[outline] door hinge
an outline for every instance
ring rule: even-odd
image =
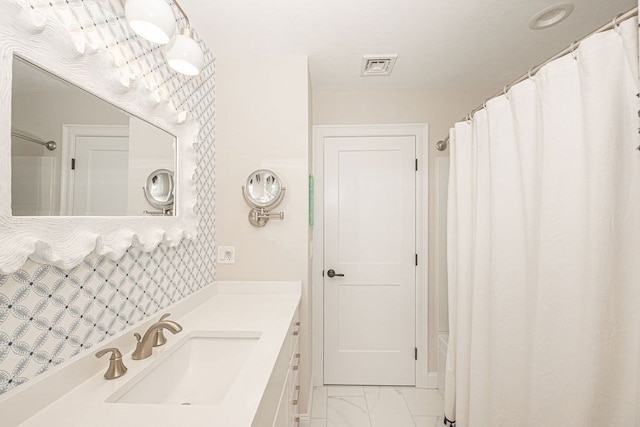
[[[417,267],[418,263],[418,254],[415,254],[415,264]]]
[[[415,171],[418,171],[418,159],[415,159]]]
[[[324,270],[322,270],[322,277],[326,276],[325,275]]]
[[[418,350],[419,349],[415,348],[414,355],[416,362],[418,359]]]
[[[72,158],[71,161],[71,169],[74,170],[75,170],[76,163],[76,159],[74,158]]]

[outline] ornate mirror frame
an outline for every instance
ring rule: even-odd
[[[89,254],[94,252],[114,260],[120,258],[131,245],[149,252],[162,242],[174,247],[184,238],[195,238],[198,220],[194,210],[196,199],[195,176],[197,161],[194,145],[197,141],[199,127],[189,112],[180,112],[168,101],[146,87],[144,83],[124,74],[103,46],[93,48],[83,37],[76,37],[54,16],[37,15],[13,2],[1,2],[0,7],[0,274],[9,274],[19,269],[28,259],[68,269],[78,265]],[[12,63],[14,54],[22,57],[90,92],[131,114],[143,119],[176,136],[176,170],[174,175],[176,190],[175,216],[105,217],[13,217],[11,211],[11,101]],[[161,56],[159,49],[152,49],[147,54]],[[125,32],[120,43],[130,42]]]

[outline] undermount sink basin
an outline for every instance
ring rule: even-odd
[[[150,356],[159,358],[106,400],[110,403],[165,404],[186,405],[214,405],[223,400],[259,340],[261,332],[198,331],[190,333],[166,353]]]

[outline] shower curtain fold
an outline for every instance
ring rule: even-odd
[[[445,395],[445,416],[459,427],[541,427],[636,426],[640,425],[640,262],[640,161],[638,129],[638,35],[636,18],[623,22],[618,28],[591,36],[582,42],[576,55],[568,55],[546,65],[534,77],[516,85],[505,95],[493,99],[469,121],[456,124],[450,132],[450,172],[448,210],[449,335]]]

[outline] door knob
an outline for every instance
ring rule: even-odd
[[[333,269],[329,269],[327,272],[328,277],[332,278],[333,277],[337,276],[340,277],[344,277],[344,274],[340,274],[336,273],[335,272]]]

